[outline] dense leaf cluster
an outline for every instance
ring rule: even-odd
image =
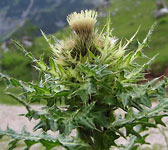
[[[143,47],[147,45],[150,36],[153,28],[149,32],[147,36],[141,44],[140,41],[137,50],[130,52],[126,51],[127,47],[133,40],[136,34],[124,44],[115,40],[111,33],[110,22],[105,26],[106,30],[97,35],[103,40],[103,46],[95,45],[94,40],[94,49],[92,46],[88,47],[85,55],[77,54],[75,58],[71,53],[73,49],[68,51],[60,46],[61,41],[51,41],[43,33],[44,37],[53,51],[53,56],[50,60],[49,65],[44,64],[42,57],[38,60],[15,41],[15,44],[36,64],[35,67],[41,74],[41,79],[40,83],[28,83],[11,78],[1,73],[0,78],[6,79],[8,86],[16,88],[17,87],[22,88],[24,91],[17,96],[11,93],[9,95],[26,107],[28,113],[23,115],[30,119],[39,120],[39,123],[34,127],[34,131],[41,129],[43,132],[37,136],[29,133],[23,129],[21,133],[17,133],[9,128],[5,131],[0,131],[1,138],[5,135],[15,139],[10,143],[10,149],[13,149],[18,141],[24,140],[27,150],[36,143],[41,143],[48,150],[58,146],[70,150],[109,150],[113,145],[120,149],[131,150],[135,150],[141,144],[146,144],[145,139],[147,135],[143,136],[140,133],[152,127],[156,128],[158,124],[165,125],[162,121],[163,117],[167,116],[168,106],[168,100],[166,97],[166,88],[168,81],[166,78],[161,81],[157,78],[147,82],[145,80],[143,71],[147,69],[154,58],[150,59],[146,64],[140,65],[134,61],[140,57],[146,57],[142,52]],[[30,105],[31,103],[45,101],[47,106],[41,106],[41,110],[34,110]],[[122,137],[131,141],[128,145],[116,144],[116,140]],[[156,100],[159,105],[152,107],[151,100]],[[47,135],[47,131],[52,131],[56,136]],[[79,46],[81,53],[86,44],[84,41],[84,45]],[[55,134],[59,130],[59,135]]]

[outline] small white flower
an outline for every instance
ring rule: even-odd
[[[112,49],[116,44],[118,40],[117,38],[113,36],[114,37],[107,37],[106,40],[108,40],[109,48]]]
[[[91,34],[95,24],[96,24],[97,20],[96,17],[97,19],[97,12],[93,10],[84,10],[86,11],[81,11],[81,13],[79,13],[75,12],[67,16],[67,20],[72,29],[79,35],[87,35]]]

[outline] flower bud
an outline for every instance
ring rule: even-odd
[[[96,24],[97,20],[96,21],[97,16],[97,12],[93,10],[84,10],[86,11],[81,11],[81,13],[77,13],[75,12],[67,16],[67,20],[72,29],[74,30],[77,35],[82,36],[87,36],[91,35],[92,32],[95,24]]]

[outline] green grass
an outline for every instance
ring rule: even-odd
[[[20,103],[15,100],[5,93],[6,91],[5,92],[6,86],[4,84],[3,85],[1,81],[0,84],[0,104],[15,105],[22,105]],[[13,93],[17,95],[21,92],[21,89],[17,88],[8,88],[7,92],[9,92]],[[43,105],[47,102],[45,101],[41,101],[40,103],[37,102],[32,104],[36,105]]]
[[[18,103],[9,96],[6,94],[5,95],[5,90],[4,89],[6,88],[4,84],[1,84],[1,81],[0,83],[0,104],[16,105],[20,105]],[[13,90],[9,90],[14,93],[18,93],[20,91],[17,89],[11,89]]]

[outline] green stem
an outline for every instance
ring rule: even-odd
[[[95,150],[92,148],[94,144],[91,137],[91,131],[86,129],[80,128],[77,129],[78,137],[86,143],[87,143],[91,146],[91,150]]]
[[[103,136],[102,132],[95,131],[93,134],[94,136],[94,150],[104,150],[104,147]]]

